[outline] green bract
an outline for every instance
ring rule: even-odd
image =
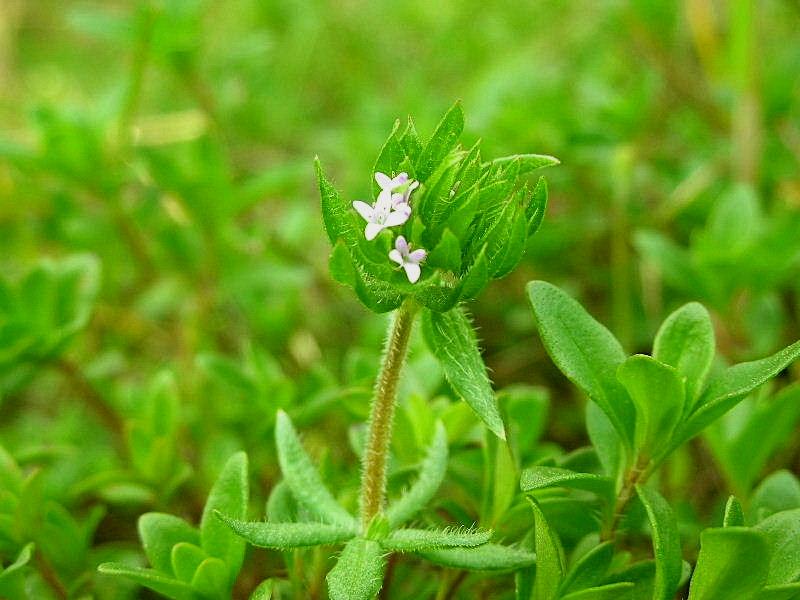
[[[395,230],[416,246],[429,251],[419,282],[413,284],[387,259],[392,237],[385,233],[369,243],[364,237],[363,223],[351,206],[352,196],[343,197],[324,175],[319,160],[316,164],[325,228],[333,248],[329,268],[334,279],[352,288],[366,307],[376,312],[386,312],[399,307],[407,297],[436,312],[446,312],[462,301],[476,297],[489,281],[507,275],[522,258],[528,238],[539,228],[547,203],[547,185],[541,178],[531,191],[526,182],[528,172],[559,163],[551,156],[522,154],[487,161],[482,157],[479,143],[466,150],[457,143],[465,124],[461,104],[457,102],[444,116],[429,140],[423,144],[410,120],[404,129],[398,121],[376,160],[374,171],[393,175],[403,172],[421,184],[411,197],[411,218]],[[378,188],[373,182],[372,193],[377,194]]]

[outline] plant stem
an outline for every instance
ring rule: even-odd
[[[407,352],[410,336],[417,307],[412,300],[406,300],[397,310],[388,336],[381,369],[375,388],[369,423],[368,436],[364,453],[360,504],[362,529],[366,531],[373,518],[382,510],[386,492],[386,468],[395,408],[395,401],[398,381]]]
[[[605,541],[613,540],[622,517],[628,504],[633,496],[635,487],[637,484],[646,482],[650,475],[652,466],[648,457],[643,456],[639,456],[632,467],[628,471],[624,479],[622,487],[616,499],[611,517],[606,526],[601,533],[600,540]]]

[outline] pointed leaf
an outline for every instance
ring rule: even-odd
[[[554,600],[557,596],[566,571],[563,549],[556,533],[550,526],[536,501],[529,498],[534,515],[534,528],[536,559],[536,574],[533,591],[533,600]]]
[[[382,147],[373,169],[372,173],[382,172],[390,177],[392,177],[401,171],[401,165],[405,158],[405,152],[400,142],[400,131],[399,133],[400,122],[398,118],[395,122],[391,133]],[[380,191],[380,187],[372,176],[371,179],[371,188],[373,198],[377,198]]]
[[[504,427],[480,351],[472,324],[459,306],[445,313],[436,313],[426,310],[423,314],[423,330],[434,354],[440,362],[448,382],[461,398],[465,400],[491,431],[501,438],[505,439]]]
[[[241,568],[245,550],[244,541],[233,533],[212,514],[218,510],[234,518],[242,518],[246,516],[249,493],[247,470],[248,466],[246,453],[240,451],[229,458],[212,488],[205,505],[201,521],[201,546],[209,556],[221,559],[223,565],[227,565],[229,582],[232,584]],[[216,567],[208,567],[210,573],[215,572]]]
[[[439,123],[430,140],[425,146],[416,164],[417,178],[425,183],[455,145],[464,127],[464,119],[463,110],[460,102],[456,102],[447,112]]]
[[[726,504],[722,527],[745,526],[743,510],[741,504],[735,496],[730,496]]]
[[[695,399],[702,389],[715,354],[715,340],[713,327],[709,313],[702,305],[696,302],[690,302],[669,315],[660,327],[654,342],[653,357],[660,362],[675,368],[679,375],[686,378],[686,401],[687,409],[691,409]]]
[[[540,168],[559,165],[560,161],[553,156],[537,154],[518,154],[497,158],[491,161],[491,165],[495,167],[505,167],[515,161],[519,163],[519,175],[527,173]]]
[[[171,558],[172,571],[178,580],[190,583],[201,563],[208,557],[201,548],[193,544],[182,542],[172,547]]]
[[[603,542],[586,552],[569,570],[561,586],[560,593],[565,594],[572,593],[598,585],[605,577],[608,572],[614,557],[614,542]]]
[[[328,523],[341,525],[348,527],[352,525],[354,519],[334,498],[323,483],[302,446],[287,414],[282,411],[278,411],[276,419],[275,434],[279,461],[284,478],[296,500],[315,516]]]
[[[645,455],[652,456],[655,449],[661,445],[667,444],[681,417],[684,405],[684,386],[673,367],[665,365],[646,355],[634,355],[626,360],[618,369],[617,378],[625,387],[636,408],[635,448]]]
[[[752,529],[740,527],[706,529],[701,534],[701,547],[696,567],[691,580],[689,600],[718,600],[722,598],[750,598],[765,584],[769,566],[769,552],[764,535]]]
[[[199,600],[198,594],[190,585],[176,580],[155,570],[132,567],[118,563],[104,563],[97,568],[101,574],[122,576],[173,600]]]
[[[428,450],[420,469],[418,478],[410,488],[396,501],[390,504],[386,512],[386,517],[391,527],[395,528],[406,522],[426,506],[438,489],[443,480],[447,469],[448,451],[447,433],[441,421],[437,421],[432,442]]]
[[[162,573],[172,574],[171,561],[171,554],[173,546],[181,542],[200,544],[200,537],[198,531],[180,518],[172,515],[160,513],[145,513],[138,519],[138,530],[145,554],[151,566]]]
[[[361,538],[353,538],[344,548],[337,561],[336,565],[327,575],[328,590],[331,600],[372,600],[376,597],[382,586],[386,562],[383,551],[378,542]]]
[[[534,235],[540,227],[546,212],[548,200],[548,188],[547,183],[544,177],[540,177],[534,189],[526,210],[527,230],[528,237]]]
[[[542,281],[533,281],[528,284],[527,289],[537,327],[545,347],[552,360],[566,376],[602,408],[624,441],[631,442],[633,438],[634,422],[633,405],[624,388],[616,379],[617,368],[625,361],[626,355],[616,338],[604,327],[589,315],[581,305],[557,287]]]
[[[360,233],[357,229],[354,221],[350,206],[342,200],[338,192],[325,177],[318,157],[315,161],[315,167],[321,198],[321,205],[324,224],[331,245],[335,245],[338,240],[343,240],[347,247],[357,246],[360,240]]]
[[[479,571],[507,571],[519,569],[533,565],[536,561],[536,555],[532,553],[512,547],[489,543],[473,548],[445,548],[417,553],[428,561],[444,566],[460,569]]]
[[[459,240],[449,229],[445,229],[439,242],[429,256],[426,262],[431,266],[456,273],[459,273],[461,268],[461,250]]]
[[[487,543],[491,537],[491,531],[486,531],[454,528],[442,530],[408,529],[401,529],[391,532],[389,536],[380,543],[384,549],[394,552],[413,552],[452,547],[475,547]]]
[[[557,467],[537,466],[522,470],[520,478],[520,489],[525,492],[535,491],[552,487],[559,487],[580,489],[596,493],[605,498],[613,491],[614,483],[608,478],[589,473],[581,473]]]
[[[282,549],[309,546],[334,544],[347,541],[355,535],[355,528],[321,523],[282,523],[246,522],[230,518],[220,513],[216,513],[218,517],[239,536],[243,538],[252,545],[258,547]]]
[[[709,424],[727,412],[748,394],[775,376],[800,357],[800,340],[769,357],[763,359],[738,364],[728,368],[711,380],[697,403],[697,407],[687,420],[676,431],[671,448],[676,448],[699,433]]]
[[[653,600],[673,600],[681,578],[682,568],[681,547],[677,521],[670,507],[664,498],[653,489],[637,485],[636,490],[639,497],[646,510],[651,529],[653,548],[656,564]]]

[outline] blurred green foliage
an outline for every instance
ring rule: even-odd
[[[541,151],[563,161],[550,172],[550,210],[515,274],[491,285],[472,307],[509,431],[513,460],[503,455],[446,383],[433,357],[416,336],[404,378],[394,440],[390,491],[401,490],[429,445],[438,418],[447,428],[451,462],[434,510],[461,525],[481,524],[516,539],[533,521],[529,506],[514,495],[513,469],[543,462],[590,472],[597,464],[584,450],[583,399],[551,364],[537,338],[523,288],[528,279],[547,279],[566,289],[614,332],[628,353],[647,350],[659,323],[678,305],[698,299],[711,310],[720,359],[730,363],[770,354],[800,337],[800,5],[794,0],[535,1],[265,2],[254,0],[6,0],[0,4],[0,569],[0,597],[27,587],[30,598],[140,598],[133,585],[96,573],[97,565],[108,560],[143,566],[134,523],[147,511],[169,512],[199,524],[208,492],[231,454],[245,449],[250,457],[251,506],[278,505],[278,467],[272,437],[277,408],[289,413],[326,480],[350,509],[356,502],[360,442],[386,319],[366,312],[327,272],[329,247],[322,225],[312,157],[325,156],[326,173],[348,200],[369,197],[374,157],[396,118],[414,114],[419,130],[428,133],[456,97],[466,106],[465,142],[481,141],[487,157]],[[730,492],[744,501],[749,525],[800,505],[800,440],[796,370],[741,404],[696,442],[675,451],[661,474],[663,490],[680,522],[685,559],[696,559],[703,527],[719,524]],[[513,598],[512,578],[439,572],[403,557],[391,566],[390,597]],[[287,579],[296,597],[320,597],[332,553],[324,548],[281,555],[249,553],[233,593],[244,598],[265,577]],[[593,513],[566,499],[543,509],[565,547],[575,548],[592,528]]]

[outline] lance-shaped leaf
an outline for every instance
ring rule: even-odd
[[[653,357],[661,363],[674,367],[679,375],[686,378],[686,409],[691,410],[694,401],[702,389],[715,354],[715,340],[713,327],[709,313],[702,305],[696,302],[692,302],[683,306],[668,316],[661,326],[655,338],[653,349]]]
[[[351,208],[349,204],[342,200],[338,192],[325,177],[318,157],[315,161],[315,167],[321,198],[321,204],[324,226],[331,244],[335,245],[338,240],[342,239],[349,248],[357,246],[360,240],[360,233],[355,224]]]
[[[741,504],[735,496],[730,496],[726,504],[723,521],[723,527],[745,526],[743,510]]]
[[[617,377],[625,387],[636,408],[635,425],[635,449],[651,457],[655,448],[668,442],[682,414],[684,403],[684,386],[673,367],[665,365],[646,355],[635,355],[629,358],[618,368]]]
[[[536,466],[523,470],[520,477],[520,489],[525,492],[529,492],[554,487],[581,489],[595,493],[606,499],[613,490],[614,484],[609,478],[589,473],[581,473],[557,467],[541,466]]]
[[[536,554],[512,547],[488,543],[472,548],[445,548],[417,553],[428,561],[444,566],[459,569],[481,571],[507,571],[519,569],[532,565],[536,562]]]
[[[422,151],[416,163],[416,171],[418,179],[425,183],[450,151],[456,144],[464,126],[464,119],[463,110],[460,102],[456,102],[447,112],[438,125],[431,138]]]
[[[400,141],[401,134],[399,130],[400,122],[398,118],[395,122],[391,133],[382,147],[373,169],[373,173],[380,172],[392,177],[401,171],[401,166],[406,157],[405,152]],[[380,187],[372,176],[371,179],[371,186],[372,196],[376,199],[380,191]]]
[[[220,513],[215,514],[234,532],[252,545],[258,547],[282,549],[309,546],[334,544],[347,541],[355,535],[355,528],[346,526],[321,523],[285,523],[247,522],[230,518]]]
[[[527,223],[523,217],[524,213],[521,203],[521,199],[526,194],[525,190],[520,190],[517,196],[507,206],[497,224],[486,238],[487,258],[489,262],[489,269],[492,277],[497,279],[506,275],[514,269],[520,261],[525,250],[525,245],[527,238]]]
[[[448,451],[447,435],[443,423],[437,421],[432,442],[422,463],[417,480],[399,499],[390,504],[386,512],[386,517],[391,527],[395,528],[406,522],[427,505],[443,481],[447,469]]]
[[[765,584],[769,567],[769,549],[764,535],[750,528],[738,527],[708,529],[702,532],[700,538],[701,548],[690,586],[689,600],[718,600],[722,598],[752,598]]]
[[[619,598],[626,597],[625,593],[633,589],[636,585],[631,582],[620,582],[597,587],[590,588],[575,592],[569,594],[561,597],[561,600],[618,600]]]
[[[653,600],[671,600],[674,596],[681,579],[682,569],[682,563],[680,539],[678,531],[677,521],[670,507],[664,498],[653,489],[637,485],[636,490],[639,497],[646,510],[651,529],[651,533],[656,567],[653,595]]]
[[[207,499],[202,516],[200,529],[201,535],[201,546],[208,556],[220,559],[227,568],[229,583],[233,583],[240,569],[244,557],[245,547],[244,541],[234,534],[215,517],[213,513],[218,510],[234,518],[245,518],[249,496],[247,472],[247,456],[243,451],[231,456],[224,466]],[[211,566],[207,577],[212,577],[212,573],[216,573],[217,566]]]
[[[197,593],[189,584],[179,581],[156,570],[138,568],[118,563],[103,563],[98,568],[99,573],[110,575],[122,576],[147,588],[174,600],[197,600]]]
[[[138,531],[145,554],[151,566],[163,573],[172,573],[171,562],[171,554],[173,546],[181,542],[185,542],[200,545],[200,536],[198,531],[181,518],[172,515],[161,513],[145,513],[138,519]]]
[[[616,338],[604,327],[587,313],[580,304],[557,287],[542,281],[533,281],[528,284],[527,289],[537,327],[545,347],[551,358],[568,379],[580,388],[603,409],[622,439],[628,443],[633,442],[634,410],[626,391],[616,378],[617,368],[626,360],[626,355]]]
[[[557,596],[566,571],[565,559],[561,544],[556,533],[550,526],[536,501],[529,498],[534,515],[534,533],[536,556],[536,573],[533,590],[533,600],[554,600]]]
[[[537,232],[544,218],[548,201],[548,188],[547,183],[544,177],[540,177],[535,186],[525,212],[527,224],[527,233],[530,237]]]
[[[399,529],[391,532],[387,538],[381,541],[381,545],[387,550],[395,552],[415,552],[431,550],[440,548],[461,547],[475,547],[487,543],[491,537],[491,531],[466,529],[459,528],[439,530],[413,529]]]
[[[459,273],[461,268],[461,250],[459,240],[449,229],[445,229],[437,245],[427,258],[426,263],[432,267],[441,269],[455,273]]]
[[[346,544],[334,567],[327,575],[328,590],[331,600],[373,600],[381,589],[386,563],[383,550],[378,542],[361,538],[355,538]]]
[[[499,167],[504,168],[516,161],[519,165],[518,176],[540,168],[559,165],[560,161],[556,158],[552,156],[539,154],[518,154],[493,159],[490,164],[494,167]]]
[[[505,440],[504,426],[479,348],[473,327],[466,315],[459,306],[445,313],[436,313],[426,310],[423,314],[423,328],[425,336],[434,354],[441,364],[446,377],[451,386],[470,406],[493,433]]]
[[[296,500],[300,503],[312,514],[323,521],[348,527],[352,525],[354,519],[334,498],[323,483],[300,442],[289,417],[284,411],[277,411],[275,434],[278,457],[284,478]]]
[[[712,379],[698,401],[696,409],[676,431],[670,448],[676,448],[699,433],[709,424],[727,412],[748,394],[775,376],[800,357],[800,341],[798,341],[771,356],[759,360],[737,364],[726,369]]]

